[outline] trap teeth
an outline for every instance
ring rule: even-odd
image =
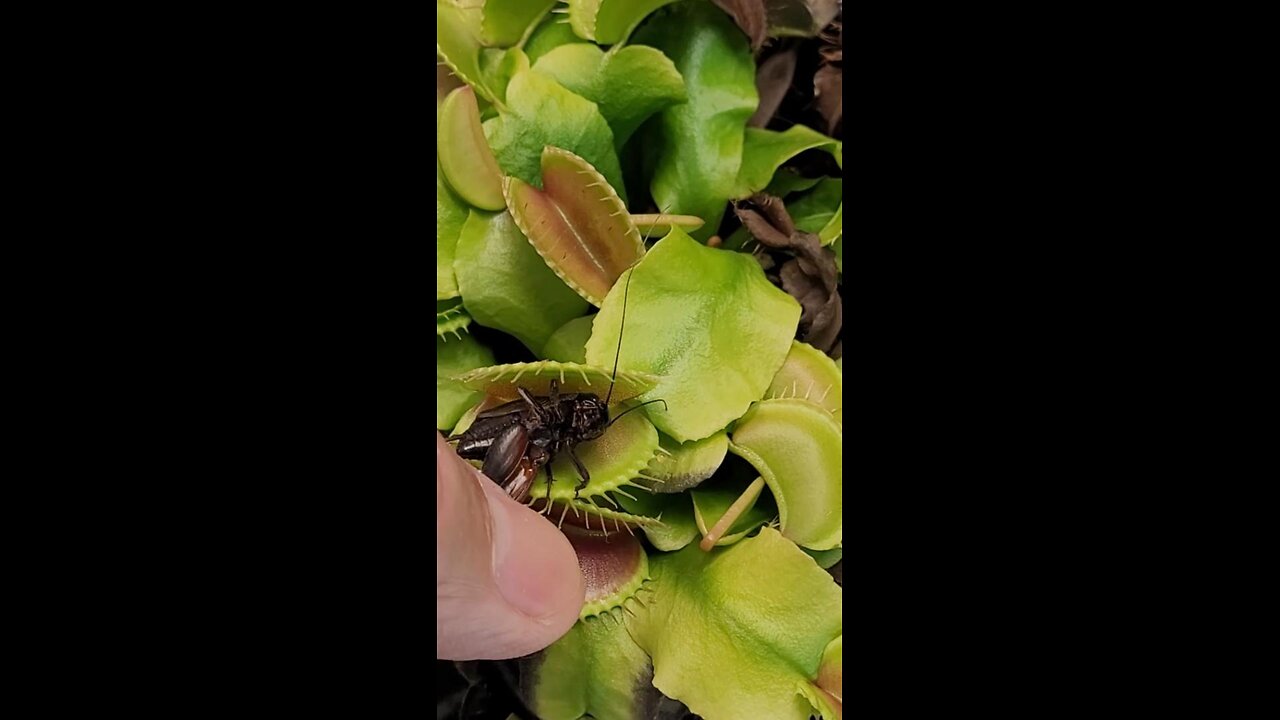
[[[576,505],[589,504],[592,499],[634,482],[654,457],[658,443],[657,431],[643,413],[634,412],[620,417],[599,438],[577,444],[573,451],[587,471],[591,481],[578,491],[580,476],[568,451],[560,451],[549,466],[554,480],[549,490],[552,501],[576,500]],[[548,497],[547,468],[543,468],[535,479],[530,493],[535,497],[544,498]]]
[[[652,493],[678,493],[696,486],[711,476],[721,465],[728,451],[728,441],[726,433],[722,431],[701,440],[680,443],[664,435],[660,436],[659,452],[639,477],[654,483]]]
[[[443,337],[451,335],[458,337],[460,331],[465,331],[473,320],[459,302],[437,312],[437,337]]]
[[[582,500],[556,500],[551,503],[549,515],[563,529],[575,528],[597,532],[611,536],[617,533],[626,533],[634,528],[655,527],[663,524],[659,518],[647,517],[605,507]],[[546,512],[548,507],[545,499],[537,498],[530,506],[538,512]]]
[[[559,393],[593,393],[603,398],[608,393],[613,370],[579,363],[544,360],[539,362],[506,364],[477,369],[454,378],[468,388],[483,391],[503,400],[513,400],[519,398],[518,387],[535,396],[546,396],[550,394],[552,380],[557,381]],[[650,374],[619,370],[611,398],[612,404],[625,401],[651,390],[659,381],[658,377]]]
[[[586,583],[585,603],[580,614],[580,619],[603,615],[624,607],[627,601],[634,598],[649,578],[648,560],[642,546],[635,537],[622,534],[604,534],[566,526],[565,534],[574,548]]]

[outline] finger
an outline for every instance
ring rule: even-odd
[[[516,658],[544,648],[563,635],[575,622],[583,604],[585,589],[575,554],[567,539],[545,518],[508,497],[502,489],[459,458],[437,432],[437,658],[456,660]]]

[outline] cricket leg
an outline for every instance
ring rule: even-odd
[[[573,446],[566,446],[566,450],[573,462],[577,470],[580,475],[581,479],[575,488],[574,497],[577,498],[581,489],[585,488],[589,482],[590,476],[588,471],[574,452]]]

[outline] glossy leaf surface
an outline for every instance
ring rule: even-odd
[[[794,341],[786,359],[773,380],[767,394],[768,398],[796,398],[810,401],[830,412],[837,423],[842,423],[842,374],[834,361],[827,355],[804,343]]]
[[[566,89],[550,77],[533,71],[515,74],[506,90],[507,109],[483,125],[499,165],[504,172],[536,187],[541,187],[541,161],[544,148],[550,146],[565,149],[581,157],[594,167],[624,199],[621,172],[614,146],[612,132],[595,104]]]
[[[665,399],[666,408],[653,404],[644,409],[661,431],[681,442],[709,437],[743,414],[752,402],[762,397],[789,350],[800,315],[799,303],[768,282],[757,262],[748,255],[704,247],[677,228],[656,244],[633,270],[619,367],[659,375],[659,385],[640,399]],[[626,282],[625,275],[611,290],[595,320],[586,355],[591,365],[611,367],[618,344]]]
[[[503,47],[514,45],[519,42],[531,25],[540,20],[555,4],[557,0],[485,0],[481,13],[481,38],[485,45]]]
[[[621,148],[644,120],[663,108],[686,100],[683,80],[671,60],[652,47],[628,46],[608,54],[594,44],[576,43],[555,48],[538,60],[534,67],[535,71],[549,75],[566,88],[595,103],[613,131],[615,147]]]
[[[689,493],[656,495],[641,488],[627,488],[626,495],[618,494],[615,499],[628,512],[660,519],[662,524],[643,528],[648,540],[660,551],[674,551],[682,549],[699,537]]]
[[[643,256],[644,246],[621,200],[602,175],[583,159],[559,148],[547,147],[542,154],[543,191],[516,178],[507,178],[504,187],[507,204],[516,222],[549,267],[583,298],[598,307],[620,274]]]
[[[777,399],[759,402],[736,423],[731,433],[730,451],[750,462],[765,480],[778,506],[783,534],[797,544],[810,549],[825,550],[840,544],[842,536],[842,462],[841,429],[828,412],[805,400]]]
[[[643,138],[658,154],[650,188],[657,206],[667,212],[697,216],[707,223],[691,235],[701,241],[712,236],[719,226],[727,201],[734,196],[743,152],[744,130],[758,103],[755,81],[755,65],[745,37],[727,16],[708,2],[685,2],[664,10],[638,32],[634,42],[655,46],[671,59],[684,80],[688,102],[662,110],[652,136]]]
[[[484,136],[473,88],[463,86],[455,90],[445,99],[438,116],[437,139],[437,162],[449,185],[463,200],[480,209],[493,211],[505,208],[502,192],[501,177],[497,163]]]
[[[676,0],[568,0],[570,24],[578,36],[605,45],[611,45],[625,38],[632,28],[648,15],[658,8],[671,3]]]
[[[817,676],[823,653],[831,640],[842,634],[841,591],[828,574],[777,532],[766,527],[755,537],[708,553],[695,546],[649,558],[654,592],[630,626],[638,643],[650,654],[655,671],[653,683],[663,694],[686,703],[691,711],[708,720],[740,720],[744,718],[769,718],[773,720],[808,720],[810,704],[799,692]]]
[[[635,720],[642,717],[640,705],[653,697],[647,690],[652,673],[648,657],[632,639],[622,620],[613,614],[578,621],[563,637],[533,659],[522,662],[534,680],[530,694],[532,708],[542,720],[577,720],[588,717],[604,720]]]
[[[480,64],[481,43],[479,38],[480,32],[480,20],[479,7],[462,8],[447,2],[436,2],[437,52],[457,77],[475,88],[477,93],[491,102],[495,98],[485,84]]]
[[[455,267],[461,292],[468,311],[476,322],[513,335],[538,355],[546,339],[568,320],[585,314],[589,306],[551,270],[528,242],[508,213],[487,213],[473,210],[464,226],[458,243]]]
[[[546,342],[543,349],[543,354],[546,359],[565,362],[585,363],[585,345],[590,336],[594,315],[589,315],[569,321],[555,332]]]
[[[717,432],[703,439],[681,443],[665,435],[660,435],[660,451],[646,471],[646,477],[659,481],[654,487],[656,493],[678,493],[694,487],[713,475],[723,462],[728,450],[728,438],[726,432]]]

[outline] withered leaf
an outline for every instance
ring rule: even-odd
[[[776,113],[792,83],[796,65],[796,52],[792,49],[769,56],[759,67],[756,77],[756,85],[760,100],[756,112],[748,122],[748,127],[766,127]]]
[[[753,50],[761,48],[767,34],[767,14],[764,0],[713,0],[714,3],[732,17],[735,22],[749,38]]]
[[[814,80],[815,102],[818,110],[826,121],[828,134],[835,134],[842,121],[842,102],[843,98],[842,77],[842,70],[838,67],[830,65],[820,68],[815,74]]]
[[[842,102],[843,98],[842,75],[842,20],[835,20],[822,34],[823,45],[819,52],[823,59],[814,79],[815,102],[818,110],[827,123],[827,133],[833,135],[842,124]]]
[[[745,228],[763,247],[795,256],[782,264],[778,278],[784,290],[801,304],[802,312],[797,335],[803,341],[825,352],[829,352],[838,339],[842,324],[842,301],[839,294],[838,277],[834,254],[827,248],[822,247],[816,234],[798,231],[780,198],[759,193],[748,200],[735,205],[735,212]]]

